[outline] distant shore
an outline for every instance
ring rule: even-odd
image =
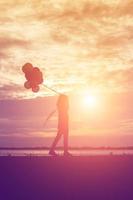
[[[69,147],[69,150],[82,150],[80,151],[85,150],[133,150],[133,146],[126,146],[120,147],[122,146],[118,147],[105,146],[93,147],[84,146],[82,147]],[[0,150],[49,150],[49,147],[0,147]],[[64,147],[58,147],[55,149],[60,150],[64,149],[62,148]]]

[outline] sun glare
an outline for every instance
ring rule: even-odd
[[[85,107],[94,108],[96,108],[97,107],[99,102],[98,101],[98,97],[96,95],[90,94],[88,94],[84,96],[83,99],[83,103]]]
[[[88,92],[86,93],[87,92],[83,93],[82,98],[82,107],[83,107],[88,110],[88,109],[91,110],[95,110],[99,108],[100,106],[100,102],[101,104],[100,99],[100,98],[99,94],[95,93],[96,92],[92,93],[94,92],[90,93]]]

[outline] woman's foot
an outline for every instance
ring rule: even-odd
[[[64,156],[72,156],[72,154],[67,151],[68,152],[64,152]]]
[[[58,155],[54,150],[50,150],[49,153],[49,155],[56,156]]]

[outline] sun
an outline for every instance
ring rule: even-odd
[[[103,95],[100,91],[94,88],[87,89],[81,90],[79,92],[79,99],[76,99],[75,103],[80,105],[80,110],[84,112],[85,113],[87,113],[89,110],[89,113],[95,114],[95,112],[100,113],[103,109],[104,103],[103,105],[104,100]]]
[[[85,107],[94,108],[96,108],[97,107],[99,103],[98,98],[96,95],[92,94],[86,94],[83,98],[83,103]]]
[[[91,110],[97,109],[98,108],[100,103],[100,99],[98,95],[97,94],[93,94],[87,93],[89,94],[84,94],[82,98],[82,104],[87,110],[89,108]]]

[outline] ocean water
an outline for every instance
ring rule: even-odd
[[[73,150],[69,151],[72,155],[77,156],[91,156],[100,155],[98,156],[103,155],[133,155],[133,150]],[[48,150],[0,150],[0,156],[49,156],[48,154]],[[59,151],[55,151],[60,155],[63,155],[63,152],[61,150],[57,150]]]

